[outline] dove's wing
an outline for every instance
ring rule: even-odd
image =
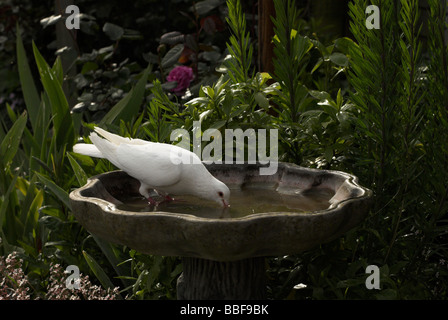
[[[117,167],[121,169],[119,162],[117,162],[116,150],[118,146],[118,145],[111,142],[98,136],[96,133],[92,132],[89,136],[91,140],[94,145],[102,155],[102,156],[108,160]]]
[[[101,129],[97,131],[103,135],[106,139],[101,138],[95,133],[90,133],[90,139],[102,155],[117,167],[144,183],[149,187],[162,189],[176,184],[182,179],[182,170],[186,168],[182,164],[192,160],[200,164],[199,158],[194,153],[179,147],[167,144],[150,142],[142,140],[125,138],[112,134]]]
[[[122,137],[118,135],[114,134],[111,133],[99,127],[95,127],[94,130],[99,134],[109,141],[117,145],[123,143],[123,144],[140,145],[151,144],[154,142],[151,142],[139,139],[134,139]]]
[[[152,144],[154,142],[144,141],[146,140],[126,138],[108,132],[98,127],[95,127],[95,131],[103,137],[112,143],[118,145],[122,143],[136,145]],[[106,156],[102,154],[102,152],[98,149],[96,145],[92,144],[87,144],[79,143],[73,146],[73,150],[74,152],[90,156],[92,157],[105,158]],[[97,140],[97,144],[102,142]]]
[[[118,167],[147,185],[156,189],[170,186],[180,182],[182,175],[182,164],[178,164],[170,157],[175,155],[172,151],[173,146],[159,143],[151,143],[153,144],[139,145],[120,144],[116,149],[115,154],[115,159]]]

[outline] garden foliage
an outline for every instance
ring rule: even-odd
[[[0,280],[13,289],[22,284],[26,289],[15,295],[7,288],[4,298],[59,298],[54,277],[61,277],[61,266],[76,265],[95,284],[84,283],[93,290],[75,297],[83,299],[109,294],[109,298],[144,299],[175,299],[176,280],[182,270],[179,258],[145,255],[127,247],[110,244],[90,234],[78,224],[71,211],[68,195],[70,191],[84,184],[90,176],[115,169],[110,163],[70,152],[79,138],[88,141],[88,133],[95,123],[121,135],[174,144],[170,133],[177,128],[192,130],[194,121],[200,121],[202,129],[273,128],[279,130],[279,159],[310,167],[343,170],[357,175],[361,183],[374,190],[375,202],[365,222],[339,239],[302,254],[268,259],[268,295],[274,299],[438,299],[447,297],[448,129],[448,49],[446,36],[448,5],[445,1],[428,0],[427,36],[423,37],[422,11],[417,0],[383,1],[351,1],[349,6],[351,39],[344,37],[325,43],[309,30],[293,0],[275,0],[273,48],[275,54],[273,74],[256,69],[253,61],[256,50],[240,0],[198,1],[186,15],[194,28],[191,33],[167,32],[160,37],[157,53],[143,52],[145,66],[128,60],[113,61],[122,40],[139,38],[136,32],[111,24],[104,24],[102,30],[114,45],[79,55],[75,62],[81,71],[72,77],[64,70],[59,56],[49,65],[34,42],[29,53],[17,25],[16,50],[19,79],[25,107],[21,110],[3,102],[0,129],[0,161],[4,169],[0,173],[0,253],[3,257]],[[179,66],[191,68],[190,89],[174,90],[179,84],[171,80],[170,71]],[[372,264],[380,266],[381,290],[366,290],[366,267]],[[365,9],[371,3],[380,8],[380,29],[367,29]],[[225,48],[210,44],[215,34],[226,20],[230,32]],[[20,263],[21,276],[16,279],[7,275],[3,260]],[[85,15],[83,24],[84,32],[95,32],[95,18]],[[76,106],[71,106],[66,95],[66,82],[77,95]],[[293,289],[297,283],[307,284],[305,289]],[[35,82],[34,71],[39,75],[40,83]],[[66,292],[60,298],[69,298],[70,294]]]

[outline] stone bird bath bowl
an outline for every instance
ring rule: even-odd
[[[273,175],[259,175],[260,164],[213,164],[206,166],[213,175],[228,185],[231,190],[230,209],[217,208],[215,203],[201,204],[199,199],[183,199],[154,207],[148,205],[139,195],[139,182],[122,171],[114,171],[90,178],[85,186],[71,192],[70,199],[74,215],[89,232],[111,242],[121,244],[146,254],[182,257],[183,272],[178,281],[178,299],[265,299],[265,257],[299,253],[336,238],[360,223],[367,215],[372,192],[358,184],[355,176],[342,172],[304,168],[290,163],[278,163],[278,171]],[[126,205],[129,199],[133,199],[131,205]],[[245,209],[239,212],[240,207]]]

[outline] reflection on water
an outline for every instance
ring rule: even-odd
[[[184,214],[189,214],[206,218],[234,218],[243,217],[252,214],[270,212],[310,212],[323,210],[329,207],[329,200],[334,194],[332,190],[326,189],[314,189],[304,192],[292,190],[284,190],[280,193],[271,189],[251,188],[239,189],[241,188],[231,188],[230,204],[230,208],[224,209],[216,203],[208,201],[192,196],[182,196],[174,197],[176,200],[169,202],[162,202],[156,206],[149,205],[145,199],[140,196],[134,196],[124,199],[118,199],[124,203],[116,206],[121,210],[137,212],[151,212],[160,211]]]

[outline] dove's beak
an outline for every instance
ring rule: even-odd
[[[228,204],[224,199],[222,199],[223,207],[225,208],[229,208],[230,206],[229,202]]]

